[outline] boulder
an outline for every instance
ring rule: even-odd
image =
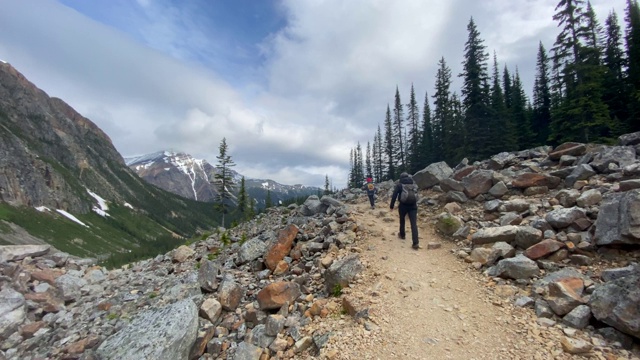
[[[6,287],[0,291],[0,339],[6,339],[17,330],[18,326],[23,323],[26,318],[26,306],[25,297],[20,293],[14,290],[10,287]]]
[[[257,346],[244,341],[239,343],[235,351],[235,355],[233,357],[234,360],[260,360],[262,353],[262,349]]]
[[[186,299],[162,308],[144,311],[137,316],[124,328],[108,338],[99,346],[96,352],[96,357],[101,360],[131,360],[146,359],[169,360],[187,360],[191,349],[196,340],[198,329],[198,310],[193,301]]]
[[[300,213],[305,216],[312,216],[319,213],[325,213],[328,208],[328,206],[322,203],[317,195],[311,195],[307,199],[299,208]]]
[[[284,259],[284,257],[288,255],[291,250],[294,241],[297,235],[299,230],[297,226],[293,224],[290,224],[279,232],[276,242],[270,246],[265,256],[265,264],[272,272],[277,267],[278,263]]]
[[[81,295],[81,289],[89,283],[86,280],[69,274],[64,274],[56,279],[55,282],[56,287],[60,290],[63,300],[68,302],[72,301],[76,301]]]
[[[538,275],[540,270],[534,261],[522,255],[519,255],[511,258],[500,260],[497,265],[489,269],[489,276],[496,276],[504,278],[516,279],[529,279]]]
[[[4,245],[0,247],[0,262],[14,262],[19,261],[27,257],[36,257],[44,255],[48,253],[51,248],[51,245]]]
[[[567,314],[580,305],[584,304],[584,301],[581,296],[581,292],[583,287],[582,279],[574,278],[572,279],[563,279],[549,283],[548,288],[548,295],[545,299],[555,314],[562,316]]]
[[[463,165],[465,166],[456,167],[452,176],[451,176],[454,180],[460,181],[465,177],[470,174],[474,171],[477,170],[477,166]]]
[[[508,225],[504,226],[479,229],[477,232],[472,235],[472,243],[475,245],[479,245],[491,243],[500,242],[500,241],[509,243],[515,240],[516,235],[518,232],[518,226]]]
[[[584,210],[580,208],[576,207],[570,208],[564,208],[558,209],[551,211],[545,216],[545,220],[552,226],[556,229],[563,229],[569,226],[577,220],[582,218],[586,218],[586,214]]]
[[[543,234],[541,230],[534,228],[530,226],[518,226],[516,234],[513,244],[521,248],[526,249],[538,243],[543,240]]]
[[[491,157],[487,163],[487,168],[491,170],[500,170],[504,168],[511,163],[517,160],[516,156],[513,153],[503,152],[498,154]]]
[[[174,262],[182,263],[186,261],[187,259],[195,254],[195,251],[189,247],[185,245],[181,245],[181,246],[174,250],[172,254],[172,258]]]
[[[635,274],[640,275],[640,268],[637,264],[633,264],[622,268],[616,268],[606,269],[602,270],[601,275],[602,280],[605,282],[613,281],[614,280]]]
[[[568,208],[575,206],[578,198],[581,195],[579,191],[575,189],[563,189],[558,192],[555,197],[558,201],[563,207]]]
[[[599,204],[603,198],[601,192],[595,189],[591,189],[584,192],[577,198],[576,203],[578,206],[583,208]]]
[[[493,171],[487,170],[475,170],[470,174],[466,176],[461,180],[464,186],[464,191],[467,196],[472,199],[481,194],[487,193],[493,185]]]
[[[605,195],[595,224],[596,230],[594,235],[595,243],[600,246],[622,244],[640,244],[640,190],[633,190],[622,193],[614,193]]]
[[[500,181],[495,184],[489,189],[489,194],[495,197],[496,198],[500,198],[506,194],[507,194],[508,190],[508,189],[504,182]]]
[[[619,145],[624,146],[633,146],[639,144],[640,144],[640,132],[636,132],[632,133],[626,134],[619,136],[618,141]]]
[[[245,292],[241,285],[235,282],[233,278],[229,276],[225,276],[219,286],[218,291],[218,295],[219,301],[223,309],[227,311],[233,311],[237,308],[241,301],[244,296]]]
[[[588,305],[579,305],[576,307],[563,317],[563,322],[568,325],[574,328],[579,329],[583,329],[588,325],[591,318],[591,311]]]
[[[330,294],[335,290],[336,286],[345,287],[364,269],[358,254],[352,254],[333,262],[331,266],[326,271],[324,275],[326,292]]]
[[[508,201],[504,202],[502,206],[501,211],[510,212],[524,212],[529,210],[530,206],[530,202],[524,199],[515,199]]]
[[[296,298],[301,294],[299,286],[297,283],[293,282],[280,281],[280,282],[271,283],[257,293],[257,299],[260,310],[280,309],[285,303],[293,303]]]
[[[436,229],[443,234],[450,236],[452,235],[464,225],[463,221],[459,218],[446,212],[443,212],[436,217]]]
[[[219,301],[213,298],[209,298],[204,301],[200,307],[199,315],[215,324],[222,311],[222,307]]]
[[[451,178],[445,178],[440,181],[439,184],[442,190],[445,192],[451,191],[462,192],[464,191],[464,187],[462,183],[461,182]]]
[[[202,290],[206,292],[214,292],[218,286],[218,282],[217,277],[220,272],[218,265],[211,261],[205,259],[201,261],[200,265],[200,269],[198,271],[198,282]]]
[[[579,143],[567,142],[562,144],[557,147],[551,152],[548,155],[550,159],[556,161],[560,159],[562,155],[580,156],[584,155],[586,151],[586,145]]]
[[[453,170],[448,166],[446,162],[439,162],[431,164],[424,169],[419,171],[413,175],[413,179],[420,189],[427,189],[439,184],[443,180],[450,177],[453,173]]]
[[[267,244],[259,237],[255,237],[249,240],[248,240],[241,245],[238,251],[237,260],[237,264],[241,265],[246,263],[257,259],[263,256],[267,249]]]
[[[614,164],[618,167],[624,167],[635,163],[636,159],[636,152],[634,148],[630,146],[604,146],[598,151],[589,165],[599,173],[606,173],[612,164]]]
[[[561,179],[558,177],[544,174],[534,173],[524,173],[516,177],[512,182],[512,186],[515,188],[527,188],[531,187],[546,186],[547,188],[554,189],[561,183]]]
[[[525,250],[524,255],[533,260],[536,260],[551,254],[565,246],[564,243],[551,239],[546,239],[536,244],[531,246]]]
[[[595,171],[591,166],[587,164],[582,164],[575,167],[569,176],[566,177],[565,182],[566,187],[573,187],[576,182],[580,180],[587,180],[597,173]]]
[[[607,282],[597,287],[594,291],[589,300],[589,305],[595,318],[625,333],[640,339],[640,303],[640,275],[635,274]]]

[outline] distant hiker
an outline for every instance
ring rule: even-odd
[[[371,209],[375,209],[375,201],[377,190],[377,189],[373,183],[372,178],[367,178],[367,183],[364,185],[363,190],[365,190],[369,199],[371,207]]]
[[[391,200],[390,209],[393,210],[397,198],[399,201],[398,211],[400,216],[398,237],[401,239],[405,239],[405,218],[408,214],[410,222],[412,235],[412,248],[417,250],[419,247],[417,220],[417,211],[418,187],[408,173],[403,172],[394,190]]]

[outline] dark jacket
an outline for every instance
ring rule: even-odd
[[[403,203],[399,201],[402,190],[402,184],[411,184],[415,183],[412,178],[408,173],[402,173],[398,182],[396,185],[391,199],[390,208],[394,209],[395,205],[396,199],[398,200],[400,206],[407,208],[417,208],[417,203],[407,204]]]

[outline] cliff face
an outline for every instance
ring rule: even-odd
[[[47,206],[77,213],[89,212],[91,200],[84,187],[99,191],[103,197],[122,200],[122,194],[132,193],[114,173],[114,168],[126,169],[123,159],[114,147],[109,137],[92,122],[78,113],[62,100],[50,97],[43,91],[39,89],[8,63],[0,63],[0,200],[15,206]]]

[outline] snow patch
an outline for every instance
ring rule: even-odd
[[[0,60],[1,63],[5,63],[6,65],[7,62],[1,59]]]
[[[50,209],[45,206],[38,206],[40,207],[35,207],[35,209],[41,212],[50,211]]]
[[[126,202],[125,201],[124,206],[129,208],[133,210],[134,208],[132,205]]]
[[[63,210],[59,209],[56,210],[56,211],[69,219],[83,226],[88,227],[88,226],[71,214]]]
[[[169,171],[171,169],[169,168],[164,168],[165,171]]]
[[[104,217],[109,216],[109,215],[106,211],[109,209],[105,200],[95,193],[91,191],[88,189],[86,189],[89,194],[95,199],[96,199],[98,203],[98,207],[94,206],[92,208],[93,211],[100,215]]]
[[[265,182],[261,183],[261,186],[264,188],[268,189],[269,188],[269,184],[268,182]]]

